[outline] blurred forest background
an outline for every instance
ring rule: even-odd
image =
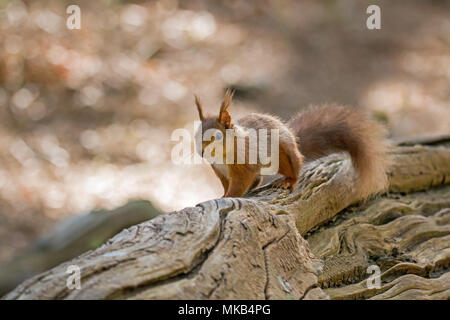
[[[242,0],[76,1],[0,1],[0,263],[11,259],[36,239],[50,231],[58,221],[83,214],[95,208],[116,208],[131,199],[148,199],[165,211],[180,209],[222,195],[221,184],[207,165],[176,165],[171,162],[171,133],[175,128],[191,127],[198,116],[193,102],[193,93],[200,95],[209,113],[217,112],[225,87],[237,89],[231,115],[238,116],[254,111],[275,113],[285,120],[308,104],[339,103],[365,109],[388,126],[391,138],[450,133],[450,1],[438,1],[263,0],[255,1]],[[370,3],[381,6],[382,30],[368,30],[366,8]],[[81,9],[81,30],[66,29],[66,7],[77,3]]]

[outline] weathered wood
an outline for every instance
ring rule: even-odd
[[[71,259],[87,251],[95,249],[119,232],[126,228],[153,218],[162,213],[157,209],[148,201],[132,201],[123,206],[113,210],[97,210],[64,222],[57,226],[53,232],[39,240],[32,246],[13,260],[5,265],[0,266],[0,296],[6,293],[26,279],[34,275],[47,270],[63,262]]]
[[[250,200],[232,199],[219,199],[177,212],[167,214],[131,228],[119,234],[97,250],[88,253],[32,279],[7,296],[7,298],[66,298],[70,299],[157,298],[205,298],[253,298],[257,299],[272,298],[300,298],[318,282],[312,257],[304,239],[301,238],[286,216],[277,216],[274,211],[267,211],[267,207]],[[82,267],[82,290],[69,291],[66,286],[66,267],[74,264]]]
[[[450,150],[445,142],[434,141],[432,145],[418,145],[399,146],[392,149],[392,165],[389,170],[391,188],[388,194],[362,202],[358,199],[356,176],[350,161],[345,155],[335,154],[308,164],[302,169],[300,183],[292,193],[265,186],[253,191],[245,198],[212,200],[184,210],[163,215],[123,231],[99,248],[26,281],[4,298],[11,299],[200,299],[271,299],[366,298],[449,298],[448,281],[449,187],[443,187],[450,179]],[[380,264],[384,282],[380,289],[365,289],[366,267],[371,264]],[[76,264],[82,268],[81,290],[69,290],[66,285],[66,267]],[[309,245],[300,235],[306,235]]]
[[[320,286],[324,288],[331,298],[342,299],[369,298],[377,299],[389,297],[396,298],[416,297],[429,299],[443,297],[450,298],[449,266],[450,262],[450,185],[434,190],[401,196],[394,194],[372,200],[363,206],[346,210],[340,214],[336,221],[318,230],[307,238],[312,250],[317,257],[324,260],[324,272],[319,278]],[[369,275],[366,269],[371,265],[377,265],[381,271],[382,288],[378,289],[368,289],[366,280]]]

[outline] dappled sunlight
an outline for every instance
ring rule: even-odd
[[[362,100],[362,104],[366,106],[377,114],[387,118],[390,125],[389,127],[391,135],[398,137],[413,136],[419,136],[425,133],[428,135],[435,135],[448,133],[450,126],[450,101],[439,99],[438,96],[428,93],[424,87],[419,84],[406,81],[401,82],[397,81],[387,81],[384,83],[379,83],[370,88]]]

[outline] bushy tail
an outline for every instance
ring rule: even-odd
[[[359,189],[361,197],[365,198],[372,194],[386,189],[388,182],[386,174],[386,168],[388,164],[386,151],[388,142],[384,138],[385,130],[381,125],[368,119],[364,114],[349,108],[338,106],[323,106],[321,107],[311,107],[295,116],[288,124],[298,139],[299,149],[307,162],[334,152],[347,151],[350,155],[359,175]]]

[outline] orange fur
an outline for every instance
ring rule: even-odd
[[[388,182],[386,173],[387,159],[386,151],[387,143],[384,138],[385,130],[381,125],[368,119],[363,113],[341,106],[324,106],[320,107],[311,107],[300,113],[287,124],[299,140],[298,143],[299,149],[307,162],[334,152],[347,151],[350,155],[359,175],[359,190],[361,198],[367,198],[370,194],[385,190]]]
[[[234,149],[234,164],[226,164],[222,165],[212,164],[214,171],[221,181],[224,188],[224,197],[240,197],[249,190],[258,186],[261,182],[260,169],[265,166],[258,161],[256,164],[249,164],[249,150],[259,145],[252,146],[247,135],[249,129],[255,129],[258,135],[258,129],[267,129],[268,153],[272,152],[270,148],[270,129],[279,129],[279,173],[286,178],[274,184],[292,190],[298,182],[298,174],[303,164],[303,160],[310,161],[334,152],[347,151],[350,155],[359,176],[359,184],[358,189],[362,198],[366,198],[371,194],[385,189],[387,185],[387,178],[385,170],[387,165],[386,148],[386,143],[383,138],[384,130],[380,125],[373,121],[368,120],[364,115],[349,108],[337,106],[312,107],[300,113],[286,125],[279,119],[270,115],[253,113],[242,118],[233,123],[229,113],[232,97],[232,91],[227,91],[223,100],[218,117],[204,117],[201,101],[196,96],[196,103],[202,123],[202,131],[196,134],[202,134],[207,130],[213,128],[221,131],[223,135],[223,160],[226,161],[226,129],[232,129],[235,134],[233,143]],[[237,164],[237,142],[240,138],[245,143],[245,164]],[[210,142],[204,142],[202,146],[203,150]]]

